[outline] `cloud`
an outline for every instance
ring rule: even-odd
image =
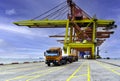
[[[0,44],[4,42],[4,40],[2,39],[0,39]]]
[[[0,24],[0,30],[3,30],[8,32],[13,33],[19,34],[23,36],[31,36],[36,37],[34,36],[41,37],[48,37],[48,34],[50,33],[46,33],[48,32],[43,29],[41,30],[43,31],[39,30],[41,31],[38,30],[37,32],[37,30],[24,27],[20,27],[12,25],[2,24]]]
[[[0,23],[0,30],[4,30],[17,33],[26,34],[32,34],[32,32],[24,28],[19,28],[14,26],[8,25],[4,25],[6,24],[2,25]]]
[[[120,49],[119,51],[120,46],[119,48],[120,43],[119,42],[120,40],[115,38],[114,37],[114,40],[112,36],[111,38],[106,40],[104,44],[101,46],[100,47],[100,55],[103,57],[111,57],[115,58],[120,57]]]
[[[6,57],[13,58],[29,58],[29,57],[33,58],[36,57],[34,58],[39,57],[43,57],[44,56],[43,52],[45,51],[43,50],[42,50],[38,48],[39,49],[35,48],[25,48],[15,47],[7,48],[7,46],[4,50],[4,48],[0,48],[0,57],[4,57],[8,58]]]
[[[10,10],[5,10],[5,14],[8,15],[12,15],[16,14],[16,10],[14,9],[8,9]]]
[[[0,53],[3,53],[5,51],[2,49],[0,49]]]
[[[30,59],[35,58],[39,58],[39,57],[43,58],[45,56],[41,56],[41,54],[25,54],[13,53],[2,53],[0,56],[0,58],[32,58]]]
[[[5,45],[6,47],[6,42],[2,39],[0,39],[0,53],[6,52],[4,51],[6,50],[2,49]]]
[[[37,52],[35,53],[42,51],[44,51],[39,48],[14,48],[13,51],[24,52],[31,52],[29,53],[33,52]]]
[[[2,39],[0,39],[0,49],[2,46],[2,48],[8,45],[6,41]]]

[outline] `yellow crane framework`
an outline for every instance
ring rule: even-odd
[[[68,54],[71,54],[73,50],[80,51],[89,51],[90,53],[91,58],[94,59],[96,54],[95,53],[99,54],[99,47],[106,39],[110,37],[111,36],[109,35],[114,33],[114,31],[110,29],[112,29],[116,28],[115,21],[113,20],[102,20],[98,19],[95,17],[91,17],[83,10],[79,7],[71,0],[68,0],[64,2],[59,4],[59,5],[48,11],[30,20],[21,21],[15,22],[13,23],[19,26],[28,26],[30,28],[65,28],[65,35],[53,35],[49,37],[62,37],[65,39],[56,41],[60,42],[64,44],[64,52]],[[96,49],[97,47],[97,51]],[[78,53],[77,51],[76,53]],[[38,19],[39,18],[41,19]],[[62,18],[64,19],[61,19]]]

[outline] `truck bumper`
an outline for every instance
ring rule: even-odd
[[[45,63],[47,64],[51,63],[55,64],[59,62],[55,60],[46,60]]]

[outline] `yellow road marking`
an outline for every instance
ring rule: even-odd
[[[30,68],[30,67],[20,67],[20,66],[18,67],[8,69],[7,72],[12,72],[13,73],[14,72],[28,71],[28,70],[36,69],[44,66],[38,66],[33,68]],[[4,69],[3,72],[0,73],[0,74],[3,74],[4,73]],[[5,71],[6,71],[6,70]]]
[[[14,70],[14,69],[9,70],[6,72],[4,72],[4,71],[0,73],[1,74],[6,74],[10,73],[13,74],[14,72],[18,72],[27,71],[39,68],[44,67],[42,66],[38,66],[40,67],[28,68],[24,68],[26,69],[22,68],[18,69]]]
[[[79,77],[80,76],[87,76],[89,74],[80,74],[82,75],[73,76],[73,78]]]
[[[85,63],[84,61],[78,68],[78,70],[77,68],[74,72],[66,81],[70,81],[74,76],[82,67]]]
[[[120,68],[113,68],[113,70],[120,70]]]
[[[23,64],[19,64],[17,65],[5,65],[9,68],[6,68],[2,67],[1,70],[11,70],[15,69],[26,68],[31,67],[33,65],[29,66],[25,66],[23,67]],[[37,66],[39,65],[35,65],[35,67]],[[31,64],[32,64],[32,63],[31,62]],[[25,64],[24,63],[24,65],[25,65]],[[27,65],[27,64],[26,63],[26,65]],[[22,66],[22,67],[21,68],[21,66]]]
[[[19,79],[28,77],[29,75],[38,73],[43,72],[45,72],[53,69],[54,70],[56,68],[52,68],[48,69],[41,71],[34,72],[30,74],[26,74],[25,76],[18,76],[14,78],[6,80],[7,81]]]
[[[118,66],[110,65],[110,64],[106,65],[106,63],[101,62],[102,64],[105,64],[108,68],[116,70],[115,69],[120,69],[120,67],[118,68]],[[110,67],[110,66],[114,66],[114,67]],[[117,67],[117,68],[116,68]]]
[[[66,67],[58,68],[60,67],[56,67],[54,68],[50,69],[52,68],[41,71],[34,72],[30,74],[26,74],[25,76],[18,76],[14,78],[7,80],[6,81],[14,80],[18,79],[27,78],[33,77],[35,76],[30,76],[30,75],[42,72],[47,72],[45,71],[51,72],[52,70],[57,71],[54,69],[61,69]]]
[[[49,71],[49,72],[44,73],[39,75],[33,76],[33,77],[26,80],[27,81],[29,81],[40,77],[48,74],[55,71],[65,68],[66,67],[61,67],[63,68],[59,68],[54,70],[54,69]]]
[[[90,66],[88,62],[88,76],[87,74],[88,78],[87,81],[91,81],[90,72]]]
[[[10,70],[8,71],[17,72],[26,71],[39,68],[44,67],[42,66],[38,66],[40,67],[28,68],[24,68],[12,70]]]
[[[103,66],[102,63],[96,61],[98,64],[110,71],[120,76],[120,73],[112,69],[104,64]]]

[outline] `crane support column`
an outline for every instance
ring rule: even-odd
[[[65,39],[64,43],[65,41],[65,45],[68,41],[67,42],[68,37],[68,33],[69,29],[68,31],[69,27],[69,20],[67,20],[66,28]]]
[[[67,46],[68,42],[68,38],[69,26],[69,20],[68,18],[66,25],[66,29],[64,42],[64,52],[65,54],[68,53],[68,49]]]
[[[93,42],[92,51],[91,58],[94,59],[95,59],[96,46],[96,32],[97,22],[96,24],[97,19],[92,19],[94,20],[93,24],[93,28],[92,41]]]
[[[70,46],[67,46],[67,54],[70,55],[71,51],[71,50]]]
[[[68,42],[72,43],[72,39],[73,33],[73,27],[70,27],[70,41]]]

